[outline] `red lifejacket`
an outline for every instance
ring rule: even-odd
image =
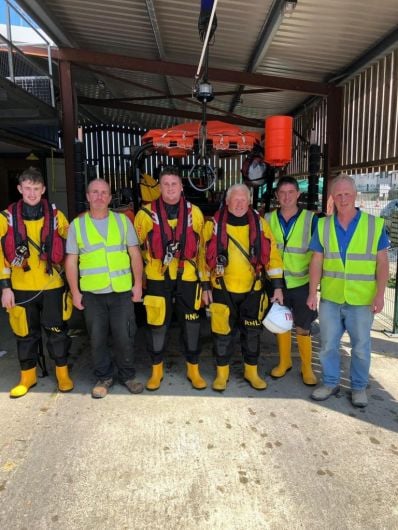
[[[270,241],[265,235],[261,228],[260,215],[253,208],[249,207],[247,214],[249,227],[249,252],[246,256],[258,276],[263,268],[268,266],[270,255]],[[228,264],[228,238],[227,227],[228,209],[224,207],[215,213],[213,218],[214,226],[212,238],[207,244],[206,253],[206,261],[210,269],[214,270],[218,264],[224,267]]]
[[[2,245],[4,256],[11,266],[19,266],[26,270],[30,270],[26,260],[30,257],[29,242],[38,248],[40,259],[47,262],[46,271],[49,274],[53,274],[52,265],[62,263],[65,253],[65,241],[60,235],[57,228],[57,210],[55,206],[50,204],[48,200],[44,199],[40,200],[43,211],[44,222],[41,231],[39,244],[31,241],[28,237],[25,224],[22,213],[23,203],[22,199],[17,202],[12,204],[7,208],[8,214],[8,229],[6,234],[2,239]]]
[[[151,216],[153,223],[153,228],[149,235],[149,249],[151,256],[164,262],[166,254],[171,252],[174,257],[178,258],[180,262],[186,259],[193,259],[197,257],[199,236],[193,229],[192,210],[192,204],[181,197],[179,201],[177,223],[176,228],[173,230],[168,223],[167,214],[163,199],[161,197],[151,203]]]

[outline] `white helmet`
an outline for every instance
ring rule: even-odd
[[[284,333],[291,330],[293,325],[293,317],[292,313],[288,307],[281,305],[277,303],[273,303],[270,310],[264,319],[263,324],[270,332],[278,334]]]

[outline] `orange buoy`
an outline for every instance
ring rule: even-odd
[[[292,144],[293,118],[289,116],[272,116],[265,119],[265,161],[272,166],[280,167],[285,165],[292,160]]]

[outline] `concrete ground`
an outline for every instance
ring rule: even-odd
[[[239,354],[235,354],[228,389],[221,395],[210,390],[195,391],[185,378],[184,363],[178,352],[178,329],[172,329],[165,378],[159,391],[133,396],[118,383],[104,400],[92,400],[90,393],[93,382],[86,336],[75,336],[70,361],[75,390],[67,395],[57,392],[53,369],[23,398],[11,400],[7,392],[18,381],[18,365],[14,343],[4,313],[0,312],[0,350],[7,350],[0,358],[0,528],[14,530],[59,529],[224,529],[398,529],[398,346],[396,340],[374,331],[369,407],[364,410],[352,408],[347,381],[348,343],[343,339],[344,365],[343,388],[340,395],[320,404],[309,399],[311,388],[304,386],[299,378],[299,361],[295,353],[293,369],[280,381],[266,376],[269,386],[265,392],[255,392],[243,379]],[[275,338],[264,330],[260,370],[267,375],[277,360]],[[202,372],[210,384],[214,375],[209,325],[204,320]],[[140,328],[136,342],[138,377],[143,381],[148,377],[150,366]],[[319,343],[315,333],[315,370],[321,372],[318,359]]]

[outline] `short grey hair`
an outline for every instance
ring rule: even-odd
[[[340,182],[344,182],[348,183],[352,187],[355,192],[357,192],[357,189],[355,181],[352,177],[346,174],[342,173],[337,176],[331,181],[330,190],[330,194],[333,194],[335,186]]]
[[[242,191],[246,193],[249,203],[251,202],[251,196],[250,189],[246,185],[241,183],[237,183],[228,188],[225,199],[226,204],[228,204],[231,196],[234,193],[238,191]]]
[[[86,192],[89,193],[91,188],[91,185],[99,182],[103,183],[107,186],[109,193],[111,193],[111,189],[109,183],[104,179],[98,178],[96,178],[92,180],[88,184]]]

